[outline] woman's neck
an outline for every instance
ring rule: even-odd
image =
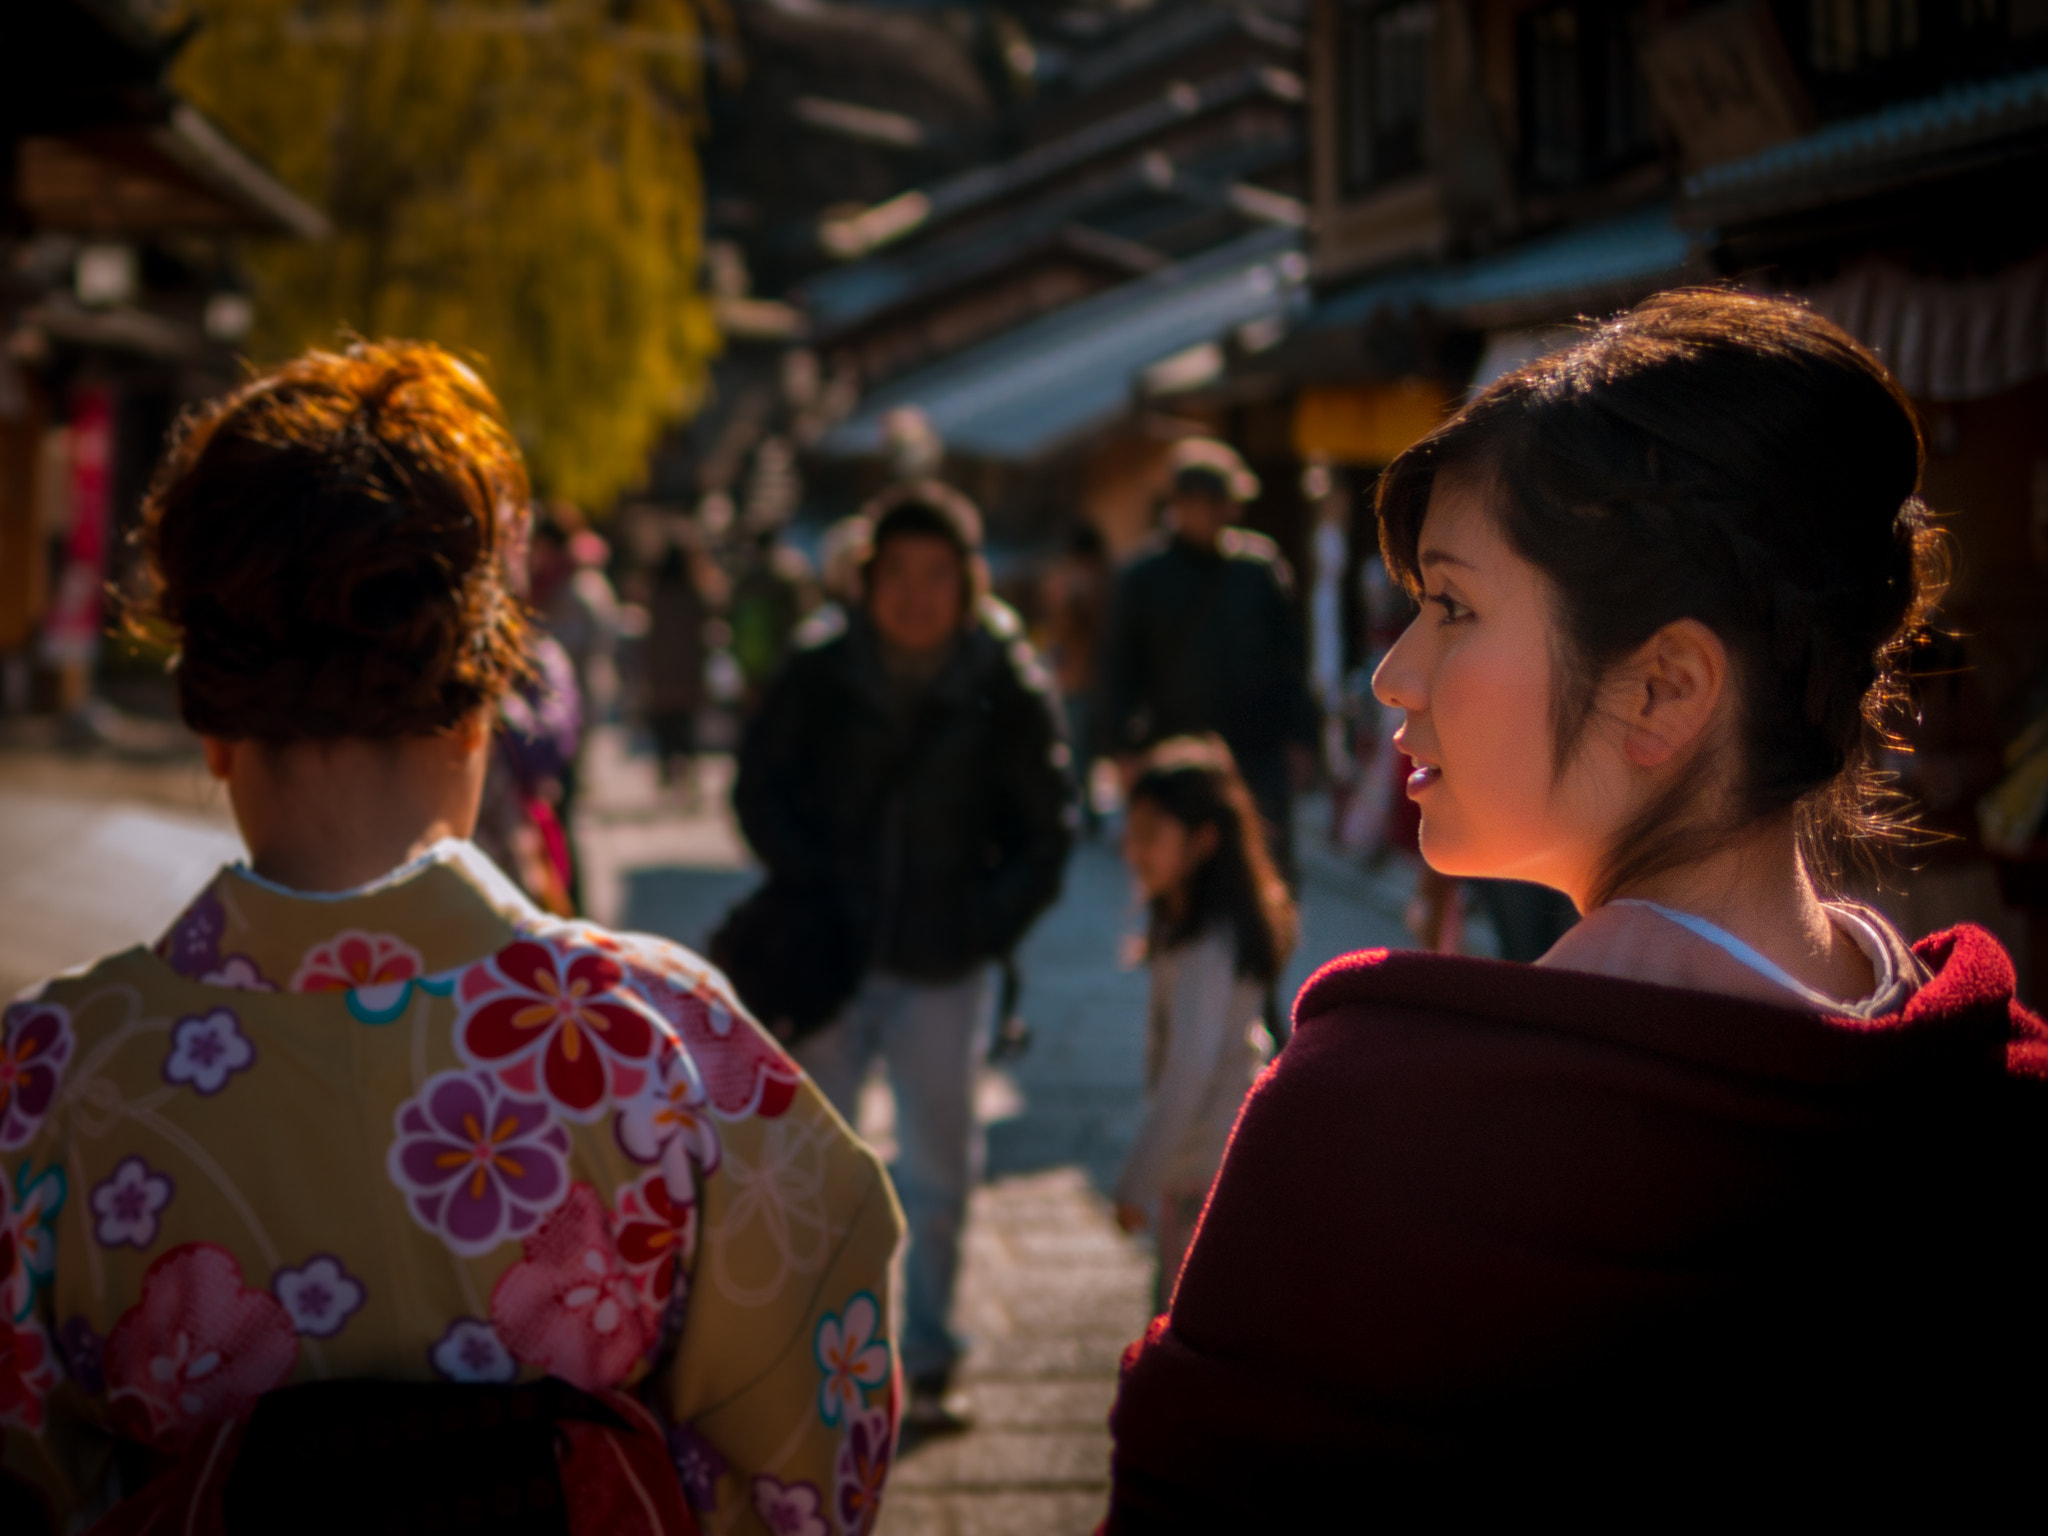
[[[349,738],[276,744],[209,742],[209,757],[228,790],[255,874],[290,889],[312,893],[342,892],[373,882],[446,839],[468,837],[474,829],[486,763],[488,736],[459,731],[446,736],[377,741]]]
[[[1789,815],[1775,818],[1730,840],[1703,858],[1633,881],[1611,894],[1609,901],[1646,901],[1702,918],[1738,938],[1800,982],[1829,996],[1845,999],[1867,996],[1877,983],[1869,957],[1834,923],[1798,849],[1795,827]],[[1591,953],[1608,922],[1592,923],[1578,946],[1567,935],[1559,950],[1584,949]],[[1587,912],[1591,919],[1604,907]]]

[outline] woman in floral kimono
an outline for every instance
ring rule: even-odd
[[[541,914],[470,844],[496,701],[521,672],[526,619],[506,584],[523,535],[524,471],[493,399],[472,373],[434,347],[395,343],[308,354],[188,420],[146,503],[149,617],[178,641],[180,706],[228,788],[250,855],[198,893],[166,936],[49,983],[7,1008],[0,1057],[0,1408],[7,1444],[0,1514],[39,1501],[59,1529],[456,1529],[487,1513],[491,1530],[867,1532],[894,1444],[898,1391],[887,1274],[902,1222],[884,1171],[700,959],[674,944]]]

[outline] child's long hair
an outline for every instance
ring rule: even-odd
[[[1157,745],[1148,755],[1128,797],[1132,803],[1145,801],[1194,832],[1207,825],[1217,828],[1217,850],[1192,874],[1183,911],[1170,922],[1163,901],[1152,903],[1150,946],[1153,954],[1194,940],[1220,919],[1227,919],[1235,932],[1237,972],[1268,984],[1275,980],[1298,938],[1296,906],[1272,859],[1258,811],[1226,745],[1215,735],[1175,738]]]

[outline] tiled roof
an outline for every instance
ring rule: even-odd
[[[1570,227],[1464,263],[1438,269],[1413,269],[1368,280],[1324,297],[1307,324],[1316,329],[1365,323],[1377,312],[1423,309],[1484,325],[1519,322],[1606,301],[1621,303],[1654,290],[1703,275],[1692,241],[1675,222],[1671,205],[1661,203],[1593,223]]]
[[[1225,336],[1241,325],[1285,315],[1299,304],[1306,271],[1297,231],[1269,228],[1118,287],[880,388],[826,437],[825,450],[852,456],[880,451],[882,418],[892,407],[918,406],[951,449],[991,458],[1025,462],[1066,444],[1129,410],[1143,370],[1190,347]]]
[[[1896,104],[1869,115],[1833,123],[1806,135],[1741,158],[1704,167],[1688,176],[1683,183],[1684,198],[1693,203],[1715,202],[1782,189],[1827,178],[1837,184],[1859,172],[1879,171],[1898,162],[1973,147],[2020,130],[2048,125],[2048,68],[2043,68],[1958,86],[1931,97]]]

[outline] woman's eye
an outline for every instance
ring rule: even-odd
[[[1431,603],[1438,606],[1442,615],[1440,622],[1446,624],[1458,622],[1471,616],[1471,610],[1456,599],[1446,594],[1431,595],[1427,600]]]

